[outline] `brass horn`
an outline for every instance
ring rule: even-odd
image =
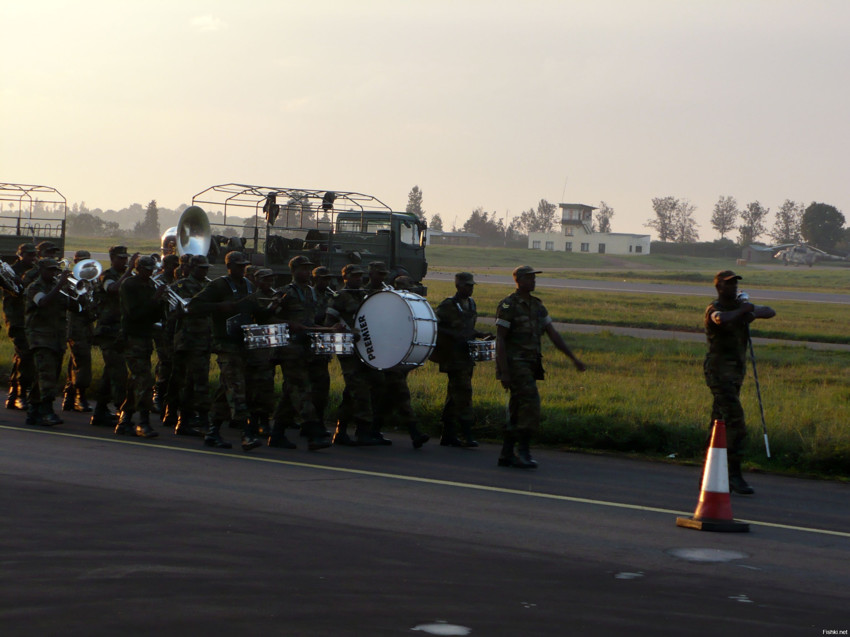
[[[198,206],[190,206],[184,210],[179,219],[176,229],[176,246],[177,254],[181,256],[185,254],[207,256],[210,248],[212,234],[208,217],[204,210]]]

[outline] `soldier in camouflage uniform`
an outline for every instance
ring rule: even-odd
[[[67,297],[61,293],[61,289],[70,275],[69,271],[62,271],[55,259],[45,258],[39,261],[37,278],[26,288],[25,329],[28,344],[33,356],[36,378],[28,398],[27,424],[55,425],[63,423],[53,410],[53,401],[58,391],[58,384],[65,347]]]
[[[34,269],[37,253],[35,246],[29,242],[19,245],[17,252],[17,259],[11,267],[17,276],[18,292],[3,287],[3,312],[7,333],[14,346],[9,392],[5,406],[9,409],[18,409],[25,410],[27,406],[27,396],[34,379],[34,364],[25,334],[25,309],[26,303],[25,288],[22,281],[27,272]]]
[[[530,266],[521,266],[512,271],[516,286],[515,292],[500,302],[497,308],[497,326],[496,349],[497,377],[505,389],[510,391],[509,410],[510,416],[498,465],[529,469],[538,467],[530,453],[530,436],[538,429],[541,409],[540,398],[536,382],[545,378],[542,363],[541,336],[546,333],[556,348],[570,358],[578,371],[585,371],[586,367],[570,350],[552,324],[552,320],[541,300],[531,295],[535,288],[537,271]],[[514,452],[514,446],[518,442],[518,454]]]
[[[57,264],[61,258],[61,250],[57,245],[49,241],[43,241],[35,246],[38,260],[45,258],[50,258],[56,260]],[[31,268],[23,275],[22,280],[25,288],[27,287],[38,278],[39,273],[37,268]]]
[[[713,395],[711,426],[717,420],[724,420],[727,432],[727,452],[730,489],[736,493],[747,495],[755,493],[742,476],[741,451],[746,435],[745,419],[739,396],[746,370],[746,357],[749,339],[749,324],[756,319],[768,319],[775,316],[775,310],[766,306],[755,306],[747,300],[738,298],[737,281],[743,278],[726,269],[716,274],[714,283],[718,296],[706,309],[704,322],[708,346],[708,350],[704,363],[704,373],[706,382]]]
[[[173,427],[176,435],[203,435],[209,428],[210,397],[209,392],[209,374],[212,340],[210,317],[206,315],[188,314],[178,308],[176,314],[172,374],[169,381],[164,426]],[[192,255],[188,266],[182,266],[187,275],[174,283],[171,288],[188,302],[206,286],[206,278],[210,265],[205,256]]]
[[[325,412],[330,397],[330,378],[329,367],[331,356],[314,356],[310,369],[311,382],[313,386],[313,400],[320,422],[324,424]],[[330,286],[333,276],[328,267],[318,266],[312,272],[311,279],[317,298],[315,325],[324,327],[328,308],[334,292]]]
[[[121,329],[121,312],[119,290],[124,281],[131,276],[139,255],[135,253],[131,259],[125,246],[109,247],[110,267],[101,274],[95,287],[95,301],[97,320],[94,331],[94,344],[100,348],[103,360],[103,371],[96,397],[97,401],[91,421],[92,426],[115,426],[114,416],[109,412],[108,405],[110,401],[118,408],[124,403],[127,380],[127,369],[124,357],[125,342]]]
[[[341,404],[338,411],[337,426],[333,442],[338,445],[352,446],[391,445],[391,441],[383,436],[374,426],[374,415],[372,401],[373,386],[381,384],[380,372],[364,364],[356,354],[338,357],[345,385]],[[347,264],[341,271],[344,286],[336,292],[329,304],[326,314],[325,325],[337,329],[343,328],[348,332],[356,333],[355,315],[368,293],[361,287],[364,271],[359,265]],[[355,439],[351,438],[347,431],[348,425],[353,423],[355,427]]]
[[[275,352],[280,359],[284,380],[283,392],[276,411],[269,442],[270,446],[276,446],[287,422],[291,419],[300,427],[302,435],[308,439],[308,450],[317,450],[329,447],[331,443],[329,435],[320,420],[314,401],[311,368],[315,366],[315,356],[311,350],[310,331],[328,331],[315,325],[316,310],[318,302],[317,294],[309,284],[313,264],[306,256],[296,256],[288,262],[293,280],[282,289],[272,305],[278,320],[289,324],[289,344]]]
[[[138,437],[155,438],[158,434],[150,425],[150,415],[152,400],[150,389],[152,384],[151,359],[153,352],[154,323],[162,321],[166,304],[163,298],[167,287],[155,285],[151,278],[155,265],[154,258],[145,255],[136,261],[136,275],[127,279],[121,284],[119,295],[121,314],[121,327],[125,340],[125,359],[129,371],[126,396],[121,408],[120,418],[115,430],[115,434],[128,434],[134,431]],[[139,423],[133,427],[132,417],[135,412],[139,412]]]
[[[232,444],[222,438],[220,430],[224,420],[230,420],[242,429],[242,449],[247,452],[261,445],[249,421],[250,412],[247,400],[245,375],[246,355],[242,326],[262,320],[267,314],[257,299],[253,285],[245,277],[245,269],[249,262],[242,252],[230,251],[224,258],[229,273],[212,281],[192,299],[188,307],[189,316],[212,316],[213,350],[216,354],[220,372],[220,381],[213,398],[213,403],[210,414],[211,423],[204,439],[204,445],[219,448],[231,448]]]
[[[257,348],[246,351],[246,375],[247,399],[251,410],[250,419],[260,437],[270,437],[269,417],[275,411],[275,365],[271,359],[277,348]],[[258,297],[261,303],[269,305],[274,293],[272,286],[274,281],[274,272],[267,268],[259,268],[254,271],[254,280],[258,289]],[[288,440],[282,429],[272,446],[294,449],[296,445]],[[269,324],[277,322],[271,315],[257,324]]]
[[[493,338],[490,334],[476,330],[477,310],[472,295],[475,283],[473,275],[467,271],[455,274],[456,295],[443,300],[435,311],[438,322],[438,332],[437,343],[431,359],[439,364],[439,371],[446,374],[448,379],[446,400],[442,413],[443,430],[440,442],[441,446],[464,447],[477,447],[478,443],[472,437],[471,431],[474,420],[472,404],[472,379],[475,363],[470,356],[468,341],[478,338]],[[464,439],[460,440],[455,433],[459,424]]]
[[[91,353],[95,312],[92,300],[85,294],[75,299],[69,299],[67,323],[67,341],[70,352],[70,356],[67,367],[66,382],[62,407],[62,411],[92,412],[85,394],[92,381],[92,360]],[[78,250],[74,257],[74,264],[92,258],[88,250]]]
[[[167,310],[165,316],[154,325],[153,337],[157,360],[154,376],[152,407],[151,411],[164,415],[165,402],[168,391],[168,384],[171,377],[174,352],[174,333],[176,318],[175,313]],[[166,286],[171,286],[177,280],[176,273],[180,262],[177,254],[169,254],[162,258],[161,273],[156,276],[159,283]]]

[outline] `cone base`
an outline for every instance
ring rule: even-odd
[[[732,520],[718,520],[678,517],[676,519],[676,525],[680,527],[704,531],[721,532],[749,532],[749,524]]]

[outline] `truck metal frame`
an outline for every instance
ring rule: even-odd
[[[67,200],[58,190],[49,186],[0,182],[0,254],[5,259],[13,259],[19,245],[27,242],[35,244],[47,240],[56,244],[64,253],[67,210]],[[45,211],[49,205],[53,211]]]
[[[194,196],[191,203],[207,211],[213,235],[210,259],[220,262],[223,254],[232,249],[244,251],[253,263],[274,270],[278,283],[289,280],[288,260],[298,255],[308,256],[315,264],[326,266],[336,275],[345,264],[384,261],[389,267],[392,274],[407,274],[414,282],[421,282],[428,270],[425,255],[425,222],[406,212],[395,212],[387,205],[372,195],[347,191],[258,186],[230,183],[210,187]]]

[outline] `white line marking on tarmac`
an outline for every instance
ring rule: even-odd
[[[45,435],[49,435],[118,444],[131,445],[151,449],[206,455],[237,460],[268,463],[342,473],[451,487],[559,501],[593,505],[613,508],[667,514],[677,516],[692,515],[691,511],[679,511],[655,507],[538,492],[420,477],[341,467],[337,467],[244,454],[240,455],[205,449],[189,449],[157,445],[157,443],[107,438],[57,431],[49,429],[35,429],[4,425],[0,425],[0,429]],[[850,538],[850,532],[845,532],[752,520],[736,520],[754,525],[765,527]]]

